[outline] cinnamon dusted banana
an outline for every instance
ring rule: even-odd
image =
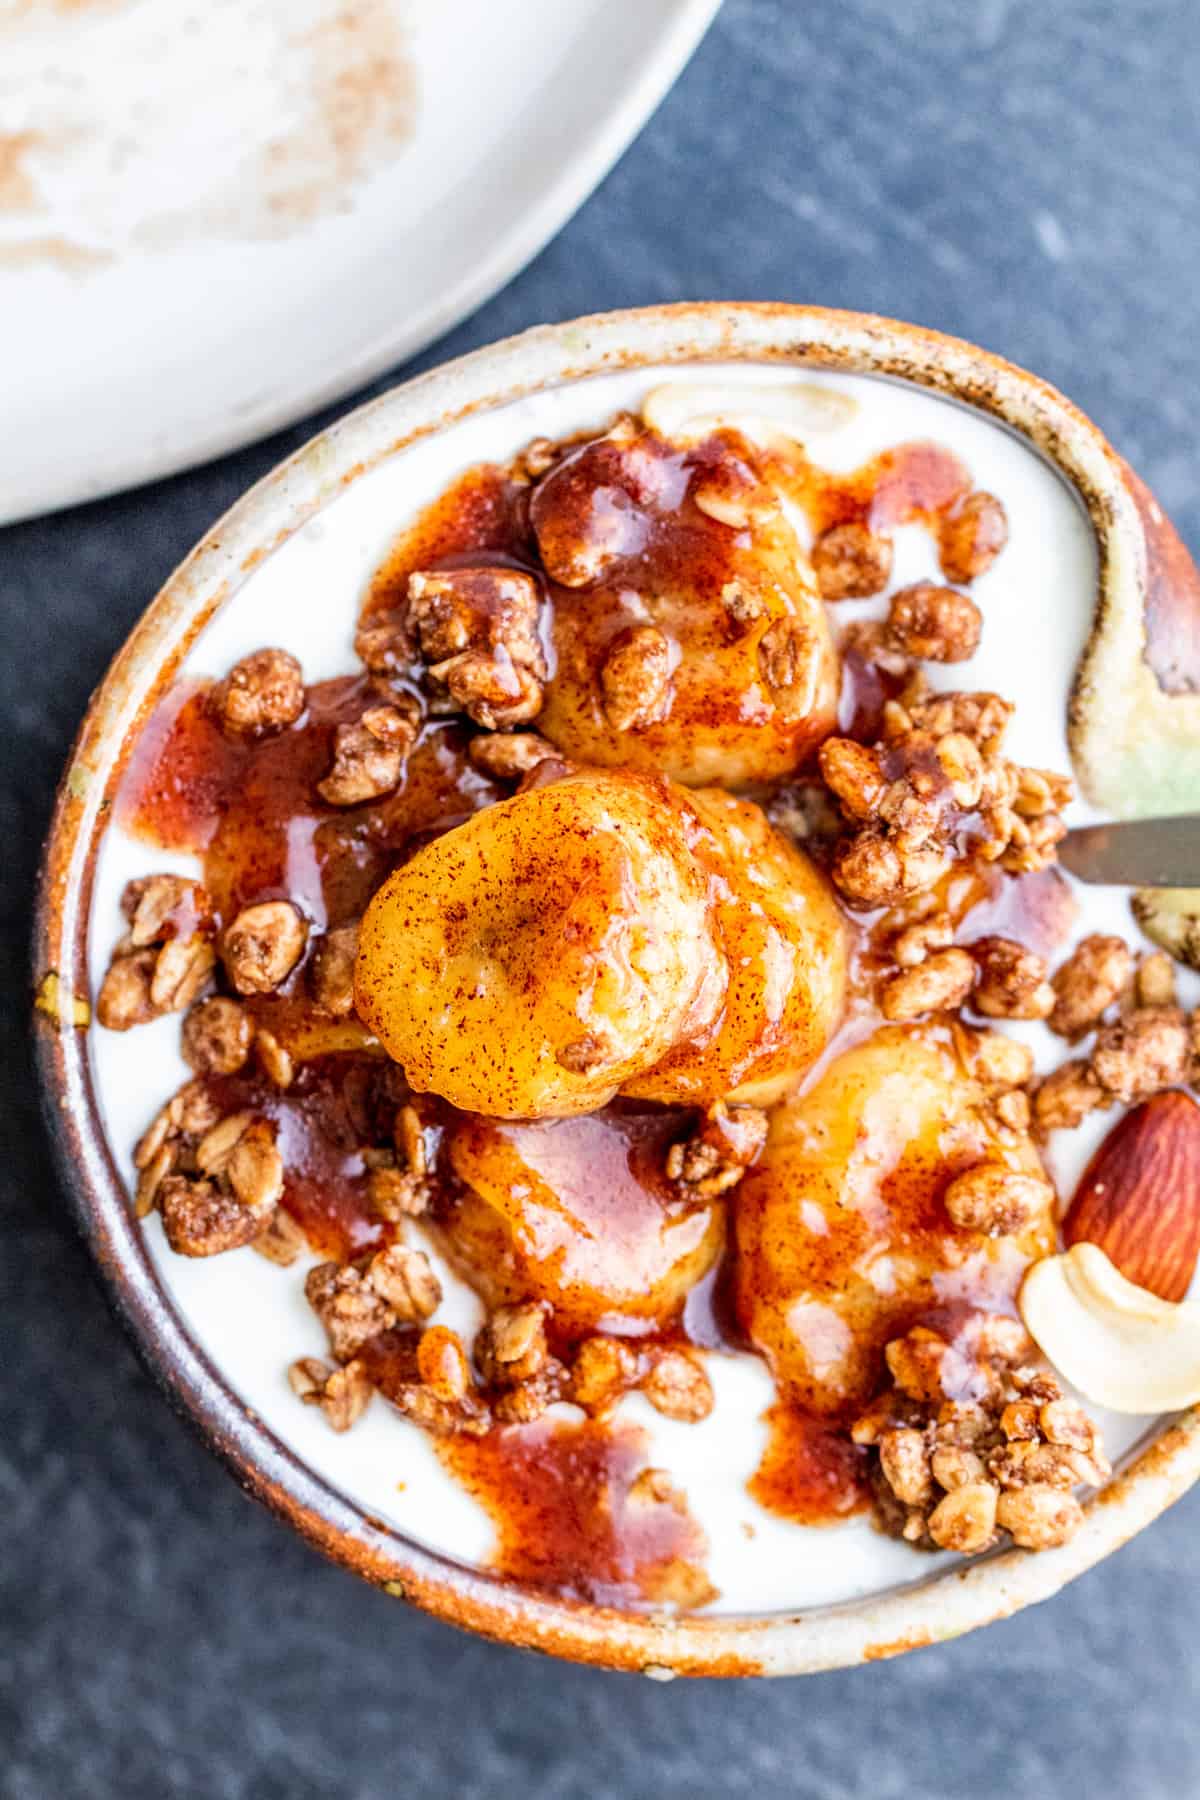
[[[693,850],[709,870],[715,927],[731,973],[718,1029],[680,1043],[651,1071],[625,1082],[624,1093],[669,1104],[709,1104],[721,1098],[763,1106],[776,1102],[821,1053],[843,1010],[847,965],[846,927],[831,889],[813,862],[772,826],[758,806],[717,789],[701,789],[688,796],[701,827],[692,838]]]
[[[363,922],[356,979],[358,1012],[419,1090],[432,1090],[467,1111],[511,1119],[562,1116],[595,1110],[618,1092],[656,1101],[703,1106],[725,1098],[764,1104],[778,1097],[819,1055],[842,1009],[846,956],[843,920],[822,875],[772,828],[758,807],[716,791],[690,794],[668,782],[626,772],[582,771],[490,807],[421,851],[379,891]]]
[[[1026,1267],[1054,1247],[1054,1193],[1027,1132],[1001,1125],[972,1069],[971,1036],[957,1027],[884,1027],[834,1060],[811,1088],[774,1110],[766,1149],[735,1191],[736,1307],[743,1329],[768,1360],[783,1392],[808,1410],[834,1415],[865,1405],[881,1376],[884,1345],[919,1319],[965,1304],[1012,1315]]]
[[[534,491],[529,512],[552,588],[550,615],[553,667],[538,728],[561,752],[581,763],[659,770],[687,785],[718,783],[737,788],[770,780],[793,771],[835,726],[838,662],[811,566],[758,453],[734,432],[721,432],[684,449],[625,420],[607,435],[562,458]]]
[[[621,1108],[575,1119],[516,1122],[457,1115],[445,1130],[445,1156],[460,1185],[440,1228],[445,1252],[490,1306],[536,1299],[551,1304],[558,1329],[574,1334],[619,1319],[665,1324],[677,1313],[687,1293],[713,1264],[723,1244],[725,1207],[720,1203],[698,1204],[667,1177],[667,1150],[679,1129],[678,1118],[662,1111]]]
[[[626,1081],[658,1063],[675,1044],[711,1027],[724,999],[728,968],[713,929],[708,873],[688,847],[686,802],[662,779],[596,771],[577,773],[487,808],[422,849],[375,894],[362,923],[355,981],[357,1011],[419,1091],[433,1091],[464,1110],[508,1119],[566,1116],[600,1108]]]

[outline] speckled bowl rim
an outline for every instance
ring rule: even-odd
[[[1084,1525],[1070,1545],[1038,1555],[1012,1550],[924,1578],[880,1596],[788,1614],[667,1619],[548,1598],[420,1547],[322,1481],[243,1404],[193,1339],[159,1281],[101,1126],[91,1083],[86,1030],[74,1020],[74,996],[87,994],[85,938],[96,852],[122,762],[158,693],[214,611],[234,594],[250,569],[367,468],[464,418],[536,391],[636,366],[734,360],[812,366],[909,380],[995,416],[1037,446],[1082,494],[1101,550],[1097,622],[1108,612],[1168,615],[1172,606],[1148,607],[1150,572],[1163,561],[1152,539],[1163,517],[1094,425],[1046,383],[974,346],[921,328],[868,315],[778,304],[701,303],[635,309],[535,329],[440,367],[368,403],[310,441],[239,500],[175,571],[126,641],[90,704],[60,788],[43,864],[34,936],[36,1050],[50,1135],[71,1207],[119,1317],[160,1388],[247,1490],[332,1559],[444,1620],[517,1646],[657,1677],[798,1674],[871,1661],[950,1638],[1048,1597],[1148,1524],[1200,1476],[1200,1408],[1158,1423],[1143,1450],[1088,1507]],[[1189,562],[1175,606],[1199,605]]]

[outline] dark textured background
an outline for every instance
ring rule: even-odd
[[[522,1800],[730,1797],[1120,1796],[1120,1800],[1189,1800],[1200,1792],[1200,1592],[1192,1568],[1200,1493],[1055,1602],[962,1642],[886,1665],[799,1682],[662,1685],[549,1663],[469,1639],[410,1612],[322,1562],[248,1503],[159,1400],[109,1319],[58,1201],[25,1071],[20,1006],[3,1011],[5,1243],[0,1311],[0,1791],[7,1800],[272,1800],[516,1794]],[[1184,0],[728,0],[713,32],[643,137],[555,243],[495,301],[422,359],[421,366],[540,321],[623,304],[684,298],[777,298],[874,309],[962,333],[1049,376],[1088,410],[1155,487],[1195,549],[1200,546],[1196,445],[1200,6]],[[29,893],[55,779],[88,694],[120,640],[177,560],[215,516],[319,420],[219,464],[140,492],[0,533],[4,992],[22,992]]]

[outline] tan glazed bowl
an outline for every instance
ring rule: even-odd
[[[97,852],[118,780],[142,722],[206,622],[233,603],[249,571],[369,469],[463,420],[528,395],[617,370],[720,361],[830,369],[908,381],[992,415],[1035,446],[1077,490],[1092,521],[1100,558],[1095,628],[1075,681],[1070,732],[1078,779],[1088,797],[1116,814],[1180,810],[1200,788],[1200,577],[1155,501],[1090,422],[1045,382],[967,343],[888,319],[816,308],[712,303],[627,311],[534,330],[434,370],[368,404],[310,442],[243,497],[172,575],[119,653],[90,706],[61,786],[45,856],[35,934],[36,1038],[47,1116],[70,1202],[121,1319],[163,1390],[244,1487],[333,1559],[438,1617],[518,1646],[652,1676],[796,1674],[873,1660],[954,1637],[1047,1597],[1144,1528],[1200,1476],[1200,1408],[1153,1424],[1134,1456],[1089,1507],[1083,1528],[1067,1547],[1035,1555],[1014,1549],[930,1574],[914,1556],[912,1584],[869,1599],[797,1613],[667,1619],[550,1598],[425,1550],[335,1492],[247,1409],[195,1341],[157,1276],[101,1122],[90,1069],[86,931]],[[1113,760],[1112,743],[1128,743],[1129,755]]]

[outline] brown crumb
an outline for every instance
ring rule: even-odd
[[[359,934],[359,922],[355,921],[327,930],[316,942],[310,970],[310,985],[314,1000],[320,1010],[335,1017],[348,1017],[354,1010],[353,981]]]
[[[279,732],[296,722],[304,711],[306,700],[301,666],[294,656],[280,648],[265,648],[248,655],[235,664],[226,677],[212,692],[211,702],[226,733],[234,737],[262,737]]]
[[[1076,1128],[1093,1110],[1111,1103],[1085,1059],[1075,1059],[1062,1065],[1044,1078],[1035,1088],[1032,1099],[1034,1125],[1039,1135],[1043,1137],[1053,1130]]]
[[[888,625],[893,642],[906,656],[943,663],[954,663],[969,659],[978,648],[982,627],[982,617],[978,608],[969,597],[953,589],[922,582],[901,590],[894,595],[890,603]]]
[[[979,968],[979,981],[972,1004],[984,1016],[1024,1020],[1046,1018],[1055,1006],[1056,995],[1047,978],[1047,967],[1044,959],[1013,940],[991,934],[974,941],[968,947]]]
[[[714,1402],[712,1387],[706,1372],[692,1354],[683,1350],[667,1350],[657,1356],[648,1374],[643,1377],[639,1385],[651,1405],[666,1417],[689,1422],[699,1421],[711,1413]]]
[[[625,731],[661,722],[670,712],[672,649],[666,637],[656,626],[638,623],[621,630],[609,644],[599,674],[605,716],[614,731]]]
[[[1091,1070],[1101,1089],[1127,1105],[1147,1098],[1160,1090],[1183,1083],[1188,1077],[1191,1059],[1191,1042],[1186,1015],[1176,1007],[1137,1008],[1099,1031],[1091,1058]]]
[[[265,1229],[252,1242],[252,1248],[267,1260],[283,1267],[292,1266],[308,1248],[308,1241],[302,1227],[282,1208],[278,1208]]]
[[[332,805],[347,807],[363,804],[395,789],[402,775],[407,754],[415,742],[419,728],[419,712],[414,701],[405,707],[385,703],[368,708],[358,721],[339,724],[335,730],[333,763],[328,774],[316,785],[320,796]]]
[[[157,1198],[165,1233],[173,1252],[190,1257],[205,1257],[249,1245],[261,1234],[264,1221],[216,1181],[169,1173],[162,1181]]]
[[[829,602],[866,597],[882,592],[891,578],[893,562],[893,544],[890,538],[874,532],[863,522],[850,521],[826,530],[815,542],[812,553],[812,562],[822,600]]]
[[[1160,950],[1143,955],[1137,966],[1135,981],[1135,995],[1138,1007],[1172,1007],[1178,1004],[1174,961],[1166,951]]]
[[[1008,520],[1003,504],[997,497],[984,491],[975,491],[939,522],[939,545],[941,568],[949,580],[967,584],[985,573],[1004,548],[1008,540]]]
[[[1035,1551],[1058,1547],[1070,1541],[1083,1523],[1083,1511],[1079,1500],[1073,1495],[1051,1486],[1033,1484],[1022,1489],[1006,1491],[1000,1495],[997,1508],[997,1524],[1008,1532],[1017,1546]]]
[[[482,733],[472,739],[467,749],[472,765],[493,779],[502,781],[519,780],[546,759],[555,755],[554,747],[535,732]]]
[[[428,1209],[430,1198],[428,1182],[409,1171],[403,1171],[393,1166],[383,1165],[371,1168],[368,1179],[368,1189],[372,1207],[379,1217],[391,1223],[400,1223],[406,1218],[422,1216]]]
[[[196,1072],[224,1075],[237,1073],[248,1061],[254,1038],[254,1027],[249,1015],[237,1002],[222,996],[215,996],[198,1003],[188,1013],[182,1026],[182,1051],[187,1064]]]
[[[330,1261],[319,1264],[309,1271],[305,1284],[306,1298],[324,1325],[333,1355],[341,1362],[350,1361],[367,1341],[395,1323],[395,1315],[385,1298],[365,1279],[359,1269]]]
[[[236,990],[243,995],[272,992],[282,985],[304,952],[308,929],[297,908],[287,901],[269,901],[248,907],[239,912],[224,934],[221,953],[229,979]]]
[[[1089,1032],[1128,986],[1133,975],[1133,956],[1124,940],[1115,936],[1092,934],[1083,939],[1051,978],[1057,1000],[1047,1020],[1051,1030],[1073,1041]]]
[[[364,1365],[353,1359],[343,1367],[330,1370],[317,1358],[307,1357],[294,1362],[287,1372],[292,1391],[305,1404],[319,1405],[332,1430],[342,1433],[349,1429],[365,1411],[373,1392],[373,1387]]]
[[[667,1176],[694,1200],[706,1201],[732,1189],[757,1158],[766,1142],[767,1116],[760,1109],[744,1106],[730,1107],[720,1103],[712,1107],[688,1137],[669,1146],[665,1165]]]
[[[888,979],[881,989],[881,1007],[884,1017],[891,1021],[908,1021],[936,1011],[953,1011],[962,1006],[970,994],[976,975],[976,965],[967,951],[949,947],[928,956],[925,961]]]
[[[946,1210],[953,1222],[962,1229],[991,1237],[1016,1235],[1029,1227],[1039,1216],[1047,1214],[1052,1203],[1052,1192],[1044,1180],[1008,1169],[1003,1164],[983,1162],[953,1179],[943,1195]]]
[[[971,1044],[972,1073],[990,1093],[999,1094],[1024,1086],[1032,1078],[1034,1067],[1033,1051],[1026,1045],[997,1031],[983,1031],[976,1034]]]
[[[577,1347],[571,1370],[570,1395],[575,1402],[589,1412],[603,1413],[610,1409],[622,1395],[635,1385],[639,1374],[639,1360],[634,1350],[620,1338],[598,1334],[584,1339]]]

